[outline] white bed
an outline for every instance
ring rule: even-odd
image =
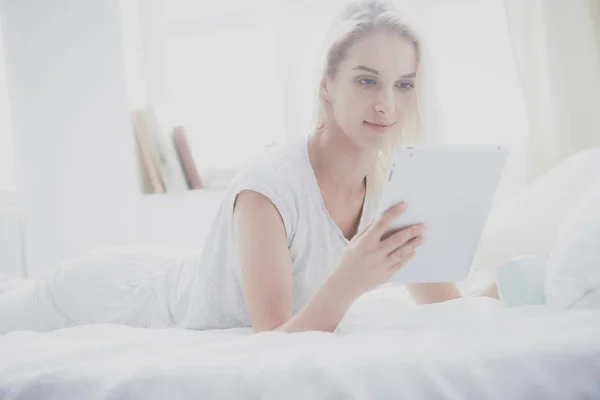
[[[252,334],[246,329],[214,331],[195,331],[175,329],[147,329],[107,324],[73,327],[46,333],[16,331],[0,336],[0,399],[204,399],[208,398],[229,399],[310,399],[315,398],[338,399],[593,399],[600,398],[600,311],[552,312],[540,305],[507,310],[500,302],[485,298],[469,298],[418,308],[404,304],[397,288],[383,288],[358,301],[335,334],[312,332],[296,334],[268,333]]]
[[[600,399],[600,309],[559,311],[542,306],[507,308],[499,301],[473,297],[422,307],[414,307],[403,288],[384,287],[359,298],[335,334],[311,332],[296,334],[269,333],[251,334],[250,330],[195,331],[176,329],[149,329],[103,323],[63,328],[91,321],[123,321],[132,324],[150,321],[143,313],[155,292],[166,310],[177,309],[177,282],[184,282],[194,260],[169,253],[104,253],[74,260],[53,277],[39,283],[0,278],[0,399],[223,399],[349,399]],[[600,149],[551,173],[494,215],[484,233],[475,272],[467,288],[481,287],[493,272],[493,267],[524,254],[548,254],[566,214],[589,182],[585,181],[600,163]],[[169,285],[156,292],[155,276],[176,260],[180,265]],[[598,258],[586,257],[589,268]],[[153,326],[162,326],[161,313]],[[598,275],[595,267],[584,271]],[[87,269],[73,268],[83,262]]]

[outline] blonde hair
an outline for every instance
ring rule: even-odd
[[[347,5],[335,21],[326,44],[324,62],[320,73],[319,82],[327,75],[332,78],[336,75],[340,64],[344,59],[352,45],[362,38],[377,32],[383,32],[395,34],[412,42],[416,53],[418,66],[416,82],[422,81],[422,44],[414,30],[406,23],[406,18],[394,4],[388,1],[378,0],[360,0],[354,1]],[[378,199],[389,168],[394,149],[399,144],[417,143],[420,138],[420,96],[417,88],[417,98],[414,116],[409,119],[398,137],[393,138],[379,151],[376,163],[369,172],[367,176],[369,191]],[[316,132],[325,130],[327,119],[323,100],[319,93],[316,127]]]

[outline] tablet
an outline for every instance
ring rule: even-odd
[[[426,227],[423,244],[417,248],[415,257],[395,274],[388,282],[409,283],[453,282],[464,280],[467,276],[507,158],[508,149],[504,147],[398,146],[395,150],[387,181],[383,187],[379,205],[378,215],[401,201],[407,203],[407,211],[390,225],[390,230],[394,231],[413,224],[424,223]]]

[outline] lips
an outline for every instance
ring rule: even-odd
[[[393,125],[393,123],[374,122],[365,121],[368,124],[372,125],[385,127],[389,127]]]
[[[386,132],[393,127],[394,123],[371,122],[365,121],[364,120],[364,124],[368,127],[378,132],[382,133]]]

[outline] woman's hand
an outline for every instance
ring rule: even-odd
[[[423,243],[424,226],[419,224],[404,228],[386,236],[390,225],[394,220],[405,212],[407,208],[406,204],[401,203],[387,210],[379,219],[357,235],[351,240],[342,257],[339,267],[330,277],[330,283],[340,296],[354,299],[364,293],[374,289],[389,280],[394,274],[414,257],[416,248]]]

